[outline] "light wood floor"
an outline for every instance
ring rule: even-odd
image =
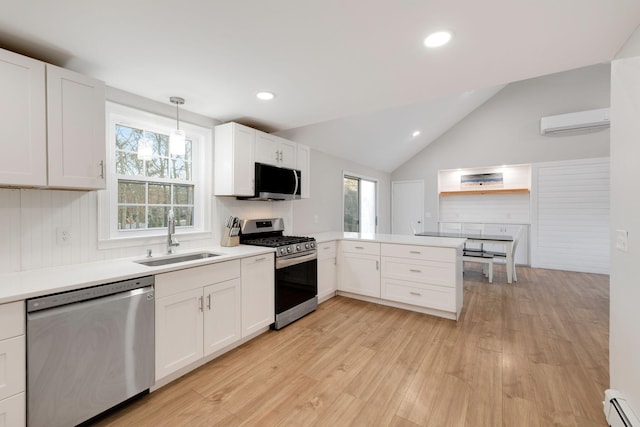
[[[603,391],[609,386],[608,349],[609,289],[607,276],[518,267],[518,283],[507,285],[504,268],[498,265],[492,285],[476,270],[465,273],[465,297],[463,314],[457,322],[340,297],[324,302],[316,312],[280,331],[270,331],[103,420],[101,426],[309,426],[361,426],[606,426],[602,410]]]

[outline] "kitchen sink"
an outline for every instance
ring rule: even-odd
[[[212,257],[220,256],[222,254],[218,254],[210,252],[199,252],[197,253],[186,254],[182,255],[168,256],[157,258],[149,258],[141,260],[133,261],[146,266],[159,266],[184,262],[189,261],[211,258]]]

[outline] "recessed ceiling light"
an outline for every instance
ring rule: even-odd
[[[275,94],[271,92],[265,91],[261,92],[258,92],[256,95],[257,98],[261,100],[271,100],[275,98]]]
[[[420,135],[422,133],[418,130],[417,130],[413,132],[412,135],[414,137],[416,137]]]
[[[452,36],[451,32],[443,31],[438,31],[440,32],[435,32],[426,37],[424,41],[425,46],[430,48],[434,48],[442,46],[446,44],[451,40]]]

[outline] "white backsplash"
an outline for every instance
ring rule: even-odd
[[[124,257],[143,256],[149,247],[156,253],[163,253],[164,244],[150,244],[143,242],[139,245],[120,248],[98,249],[98,213],[97,192],[25,189],[8,189],[0,188],[0,273],[5,273]],[[212,213],[212,238],[193,242],[181,241],[180,251],[208,245],[219,245],[222,230],[229,216],[236,216],[242,219],[282,217],[285,222],[285,227],[289,234],[293,233],[292,202],[274,202],[240,201],[233,198],[214,197]],[[68,241],[62,242],[57,238],[62,229],[68,233]]]

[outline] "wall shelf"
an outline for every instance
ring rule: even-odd
[[[531,191],[527,188],[514,188],[510,189],[486,189],[470,190],[448,191],[441,191],[439,196],[467,195],[476,194],[507,194],[528,193]]]

